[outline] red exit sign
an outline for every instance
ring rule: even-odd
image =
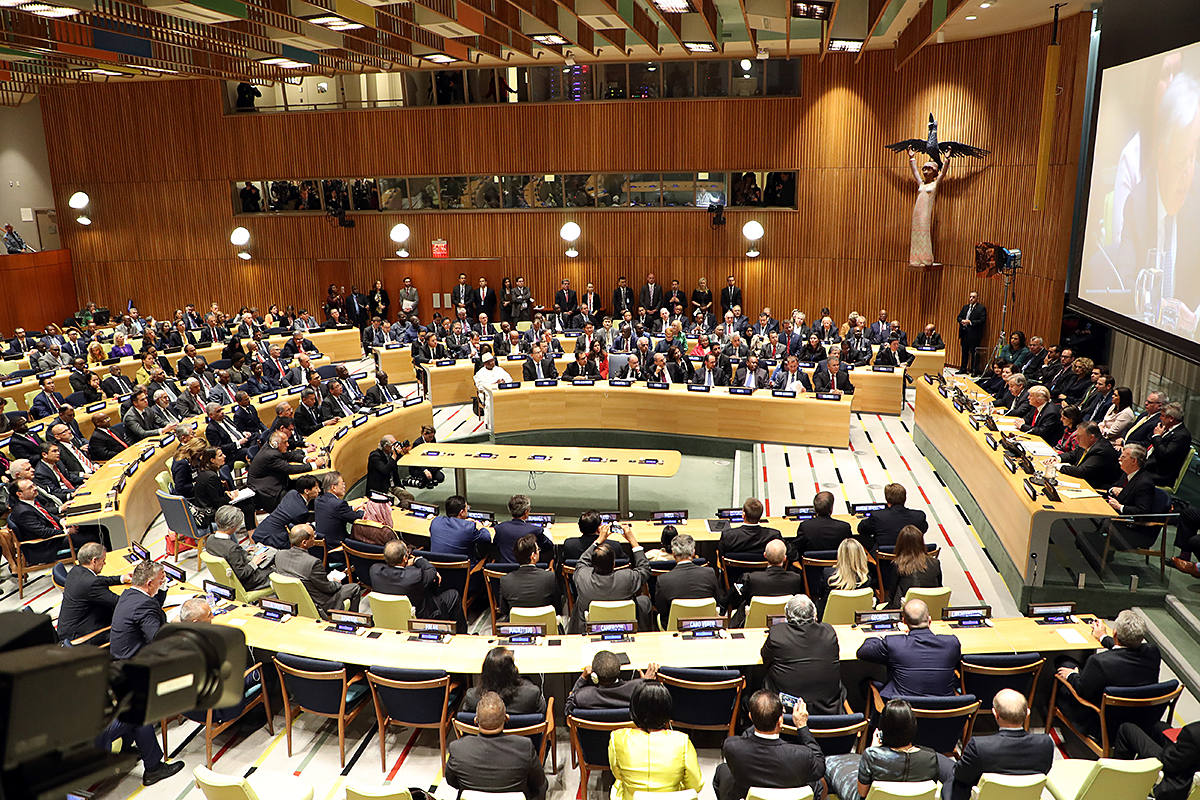
[[[448,244],[446,240],[439,239],[432,242],[432,254],[434,258],[449,258]]]

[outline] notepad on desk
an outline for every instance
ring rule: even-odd
[[[239,489],[230,500],[230,504],[236,504],[248,499],[253,498],[256,494],[255,490],[246,486],[245,488]]]
[[[1075,500],[1096,497],[1100,496],[1097,492],[1085,489],[1061,489],[1059,493],[1064,498]]]
[[[1088,641],[1087,638],[1077,630],[1073,628],[1056,628],[1057,633],[1069,644],[1087,645]]]

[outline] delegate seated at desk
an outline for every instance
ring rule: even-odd
[[[601,528],[596,540],[579,558],[573,578],[576,589],[576,597],[568,633],[584,633],[588,607],[593,600],[618,601],[633,600],[638,628],[643,631],[652,631],[650,600],[642,591],[650,576],[649,563],[632,527],[615,524]],[[630,569],[615,571],[615,562],[619,547],[607,541],[614,525],[618,527],[632,550],[632,563]]]
[[[913,599],[903,605],[901,620],[902,633],[879,637],[868,637],[857,650],[856,657],[861,660],[886,666],[888,673],[887,681],[878,692],[885,701],[898,696],[923,696],[946,697],[955,695],[960,687],[956,672],[961,662],[961,644],[956,636],[934,634],[930,629],[930,614],[924,601]]]
[[[467,633],[467,627],[459,592],[455,589],[439,587],[440,577],[435,567],[424,558],[412,556],[406,543],[399,541],[390,541],[384,546],[383,563],[376,563],[371,566],[369,575],[372,591],[381,594],[406,596],[411,603],[414,616],[423,619],[455,621],[457,633]]]
[[[320,493],[320,486],[317,478],[311,475],[302,475],[294,481],[296,488],[286,492],[274,510],[256,527],[253,536],[255,542],[280,550],[285,550],[289,547],[288,540],[288,530],[294,526],[309,521],[309,503],[313,502]]]
[[[858,534],[865,549],[871,551],[878,547],[894,547],[901,530],[906,526],[911,525],[916,527],[923,533],[928,531],[928,523],[924,511],[906,508],[907,489],[900,483],[889,483],[884,488],[884,499],[887,504],[885,508],[873,512],[858,523]]]
[[[63,590],[63,598],[57,623],[58,641],[70,641],[110,626],[119,595],[113,592],[109,587],[130,583],[131,577],[129,573],[118,576],[104,576],[100,574],[104,569],[107,553],[103,545],[96,542],[90,542],[81,546],[77,554],[77,564],[68,571]],[[108,640],[105,635],[89,640],[94,645]]]
[[[480,558],[480,551],[490,547],[492,540],[491,535],[481,523],[467,517],[469,506],[461,495],[451,495],[446,501],[443,516],[436,517],[429,526],[430,551],[434,553],[452,555],[471,559],[472,564]]]

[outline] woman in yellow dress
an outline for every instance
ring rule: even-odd
[[[615,730],[610,737],[608,755],[615,782],[611,792],[611,800],[632,800],[636,791],[667,792],[686,790],[699,790],[703,785],[696,750],[685,733],[668,729],[673,706],[671,693],[664,685],[651,681],[643,681],[632,693],[630,703],[631,717],[636,727]]]

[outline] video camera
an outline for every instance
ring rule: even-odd
[[[136,757],[103,752],[93,744],[115,719],[139,725],[158,721],[181,713],[234,706],[242,700],[247,653],[244,634],[237,628],[219,625],[174,623],[162,626],[155,640],[130,659],[114,663],[107,651],[92,646],[60,647],[50,616],[11,611],[0,616],[0,800],[49,800],[67,797],[69,792],[118,775],[130,769]]]

